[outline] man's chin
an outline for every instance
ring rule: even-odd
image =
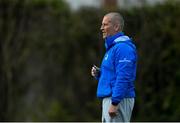
[[[108,36],[103,35],[103,39],[104,39]]]

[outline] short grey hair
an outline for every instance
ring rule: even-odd
[[[109,16],[110,17],[112,22],[115,24],[119,24],[120,26],[120,31],[123,31],[124,25],[124,19],[122,15],[120,13],[116,12],[111,12],[107,14],[104,16]]]

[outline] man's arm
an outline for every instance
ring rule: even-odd
[[[133,76],[134,70],[133,70],[135,55],[134,57],[134,52],[124,45],[121,45],[116,51],[114,56],[115,66],[116,80],[114,84],[115,85],[112,91],[112,104],[109,109],[109,114],[113,116],[115,115],[117,110],[117,106],[119,103],[124,97],[126,92],[127,92],[128,88],[128,86],[129,82],[133,81]]]

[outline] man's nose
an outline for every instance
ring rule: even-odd
[[[103,30],[104,29],[102,25],[100,28],[100,30]]]

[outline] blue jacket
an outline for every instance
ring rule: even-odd
[[[97,90],[97,97],[102,98],[107,97],[111,97],[112,101],[112,104],[116,105],[124,98],[130,98],[135,97],[135,88],[134,83],[136,76],[137,57],[136,48],[131,39],[127,36],[126,36],[121,32],[112,36],[106,37],[105,42],[106,52],[102,61],[100,69],[100,74],[98,78],[97,79],[99,80]]]

